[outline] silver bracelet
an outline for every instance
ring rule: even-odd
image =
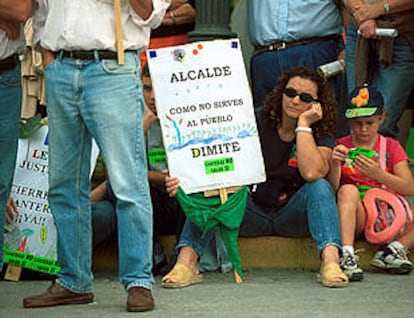
[[[302,132],[306,132],[310,133],[314,132],[312,130],[312,128],[308,127],[298,127],[295,129],[295,133]]]

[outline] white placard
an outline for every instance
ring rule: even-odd
[[[55,261],[57,257],[56,238],[56,229],[53,217],[48,202],[48,126],[42,126],[39,130],[34,133],[30,138],[19,138],[18,152],[14,177],[11,191],[11,195],[17,206],[18,213],[13,223],[5,226],[5,235],[4,239],[5,253],[5,260],[10,259],[10,262],[18,265],[36,270],[53,273],[53,266],[49,266],[48,260]],[[94,169],[98,155],[98,149],[95,143],[93,143],[91,159],[91,176]],[[10,252],[11,251],[18,251],[23,253],[23,255]],[[42,258],[46,259],[43,265]]]
[[[227,187],[258,183],[265,181],[265,172],[253,107],[252,99],[242,56],[239,39],[215,40],[147,51],[158,116],[160,120],[167,157],[170,175],[179,177],[181,186],[186,193],[191,193]]]

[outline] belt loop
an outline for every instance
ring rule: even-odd
[[[63,58],[64,51],[63,50],[59,50],[61,51],[58,51],[56,55],[56,59],[62,60]]]
[[[95,61],[98,62],[100,61],[100,58],[98,50],[93,50],[93,53]]]

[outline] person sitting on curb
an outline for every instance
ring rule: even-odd
[[[316,71],[306,67],[299,67],[286,72],[266,98],[266,106],[259,126],[259,130],[267,177],[267,182],[255,185],[247,199],[247,207],[238,235],[252,237],[274,235],[290,237],[300,237],[311,236],[316,244],[321,263],[319,278],[324,287],[345,287],[348,283],[348,279],[339,266],[341,247],[338,213],[334,191],[325,178],[329,169],[329,162],[334,144],[335,124],[335,101],[332,91],[325,78]],[[179,288],[202,282],[202,277],[197,267],[197,263],[205,245],[211,237],[208,232],[204,237],[196,225],[187,220],[176,249],[178,255],[176,264],[172,271],[162,279],[162,286],[168,288]],[[174,196],[180,183],[177,177],[167,177],[167,191]]]
[[[337,196],[342,242],[342,250],[341,267],[351,281],[359,281],[363,279],[363,270],[357,265],[358,257],[354,248],[355,239],[362,238],[366,222],[366,213],[362,200],[368,188],[384,186],[402,195],[414,195],[414,181],[409,167],[407,154],[397,140],[387,137],[382,137],[378,131],[386,116],[383,96],[374,86],[366,85],[354,88],[348,96],[346,115],[353,133],[337,140],[330,162],[331,168],[328,177],[334,189],[338,191]],[[408,248],[414,248],[414,228],[407,234],[383,247],[378,251],[370,262],[372,266],[391,273],[407,274],[412,270],[413,265],[407,257]],[[354,166],[348,164],[350,150],[356,148],[371,149],[375,151],[372,158],[362,155],[356,156]],[[385,151],[387,160],[386,171],[381,166],[379,160],[381,138],[384,138],[386,147]]]

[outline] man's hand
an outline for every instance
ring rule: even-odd
[[[132,8],[135,12],[138,15],[144,20],[148,19],[150,16],[153,10],[153,7],[152,0],[130,0],[130,4]]]
[[[18,214],[18,210],[16,205],[14,201],[10,196],[9,198],[6,207],[6,223],[8,224],[12,224],[15,217]]]
[[[375,2],[377,3],[366,4],[362,4],[356,5],[352,14],[354,17],[358,25],[359,25],[365,21],[375,19],[380,16],[384,14],[384,7],[383,2]]]
[[[171,10],[173,10],[187,4],[188,2],[188,0],[171,0],[171,3],[168,9]]]
[[[378,39],[380,38],[376,35],[376,31],[377,25],[375,21],[376,20],[367,20],[365,21],[359,25],[359,30],[361,34],[362,37],[368,39]]]
[[[0,19],[5,19],[9,21],[16,22],[25,22],[29,17],[32,11],[33,0],[0,0]]]
[[[43,66],[45,67],[46,66],[55,60],[55,54],[52,52],[42,47],[40,47],[40,51],[42,55]]]
[[[20,35],[20,23],[6,20],[0,20],[0,29],[4,30],[7,35],[9,39],[14,40],[18,39]]]
[[[338,55],[337,60],[342,60],[344,62],[343,65],[343,72],[345,72],[346,66],[346,51],[344,48],[343,51],[342,49]]]

